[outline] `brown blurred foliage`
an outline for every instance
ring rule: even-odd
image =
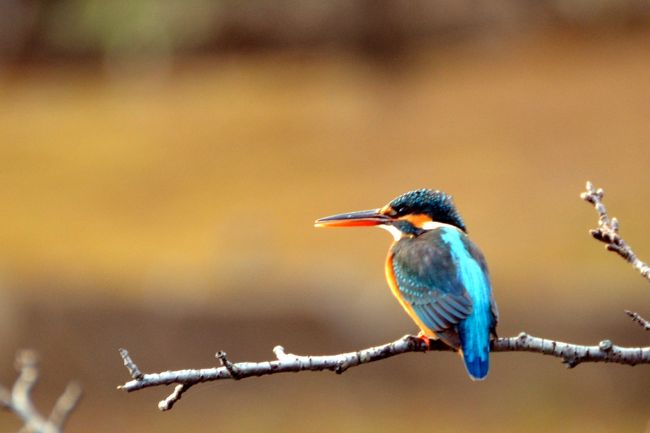
[[[579,0],[501,1],[496,4],[486,0],[440,0],[435,2],[396,0],[337,0],[325,2],[314,0],[239,1],[227,0],[188,0],[181,2],[166,0],[119,0],[108,2],[97,0],[2,0],[0,20],[0,59],[4,57],[11,62],[65,60],[89,60],[179,56],[229,51],[234,52],[295,48],[313,50],[342,50],[384,59],[393,57],[411,47],[424,45],[442,47],[454,43],[480,40],[497,35],[536,31],[547,31],[551,28],[584,31],[629,31],[647,26],[650,21],[650,4],[636,0]]]
[[[13,382],[12,354],[20,347],[36,348],[43,358],[43,378],[36,400],[44,408],[73,377],[84,385],[86,396],[67,431],[328,431],[644,432],[650,419],[647,369],[593,364],[567,370],[556,360],[528,354],[497,354],[487,382],[470,383],[459,360],[450,354],[407,355],[335,376],[324,374],[289,375],[196,387],[168,414],[155,409],[163,389],[125,395],[114,388],[128,378],[116,350],[126,346],[144,371],[215,365],[214,352],[225,349],[234,361],[268,359],[277,343],[296,353],[336,353],[385,342],[416,330],[388,292],[382,271],[389,238],[373,230],[314,230],[312,220],[331,213],[379,206],[408,189],[430,187],[452,192],[472,236],[487,256],[501,313],[500,334],[509,335],[522,331],[578,343],[593,343],[605,337],[624,345],[647,345],[647,336],[622,313],[626,307],[648,315],[648,285],[620,259],[606,253],[586,232],[597,223],[595,213],[577,197],[587,178],[605,188],[609,212],[621,220],[623,235],[642,258],[649,259],[650,165],[650,33],[647,3],[629,1],[445,2],[191,2],[3,1],[0,32],[0,324],[0,383]],[[17,431],[17,423],[7,414],[0,414],[0,431]]]

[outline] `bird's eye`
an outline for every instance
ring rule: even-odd
[[[394,208],[393,208],[389,205],[385,205],[380,211],[381,214],[391,217],[393,217],[397,216],[397,213]]]

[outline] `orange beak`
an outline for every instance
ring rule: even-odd
[[[334,215],[322,218],[315,221],[315,227],[348,227],[371,226],[375,226],[388,223],[391,219],[391,218],[381,213],[379,209],[370,210],[360,211]]]

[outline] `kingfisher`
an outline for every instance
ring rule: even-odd
[[[487,266],[483,254],[467,235],[467,229],[450,196],[442,191],[427,189],[419,189],[402,194],[381,208],[333,215],[316,220],[315,227],[346,227],[375,226],[386,230],[393,235],[394,241],[389,250],[385,266],[386,278],[393,294],[406,312],[420,329],[420,337],[429,345],[429,339],[439,339],[459,353],[463,359],[468,374],[474,381],[486,378],[489,368],[490,337],[496,338],[498,311],[492,292]]]

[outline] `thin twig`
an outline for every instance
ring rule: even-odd
[[[303,356],[286,353],[280,345],[273,348],[277,359],[269,361],[231,363],[230,368],[226,366],[201,369],[191,369],[144,374],[141,378],[131,380],[117,388],[130,392],[150,387],[175,384],[184,386],[176,388],[174,393],[159,403],[159,409],[164,410],[171,409],[172,405],[188,387],[199,383],[236,378],[231,374],[234,368],[237,372],[237,379],[290,372],[330,370],[340,374],[349,368],[410,352],[441,351],[451,351],[449,347],[437,340],[432,341],[429,350],[422,340],[414,336],[407,335],[391,343],[354,352],[325,356]],[[566,366],[572,368],[584,362],[607,362],[627,365],[650,364],[650,347],[632,348],[616,346],[607,339],[594,346],[578,345],[531,336],[521,333],[518,337],[500,338],[492,342],[491,352],[533,352],[560,358]]]
[[[76,407],[81,397],[81,388],[75,384],[70,384],[56,402],[49,417],[45,418],[34,407],[31,400],[31,393],[37,382],[39,374],[38,365],[38,358],[35,352],[26,350],[18,353],[16,359],[16,368],[19,373],[11,392],[0,386],[0,407],[12,412],[23,421],[24,425],[20,432],[37,433],[62,433],[65,423]]]
[[[637,323],[643,328],[650,331],[650,321],[649,321],[645,319],[637,313],[632,311],[626,310],[625,311],[625,312],[632,320],[633,321]]]
[[[82,390],[79,384],[73,382],[68,384],[64,391],[57,400],[50,414],[49,419],[50,423],[56,426],[62,431],[70,415],[74,411],[80,400],[82,394]]]
[[[166,411],[172,409],[175,403],[180,400],[184,392],[188,390],[192,386],[185,384],[180,384],[175,387],[173,392],[166,398],[159,402],[158,407],[161,411]]]
[[[607,250],[615,252],[629,263],[646,279],[650,282],[650,267],[638,258],[631,248],[619,234],[620,224],[617,218],[614,217],[610,218],[602,201],[605,191],[601,188],[595,188],[591,181],[586,181],[586,191],[581,193],[580,197],[593,205],[599,216],[598,224],[599,228],[588,231],[594,238],[604,243]],[[645,329],[650,331],[650,322],[642,318],[638,313],[627,310],[625,310],[626,314]]]
[[[590,234],[596,239],[606,244],[606,249],[615,252],[628,262],[632,264],[637,271],[646,279],[650,282],[650,267],[639,259],[628,244],[622,238],[619,233],[620,225],[619,221],[614,217],[610,218],[602,201],[605,192],[602,188],[595,188],[589,180],[586,184],[586,191],[579,196],[584,200],[592,204],[599,215],[598,228],[590,230]]]
[[[241,377],[240,373],[237,367],[227,358],[227,354],[223,351],[216,352],[216,358],[218,358],[222,366],[224,366],[234,380],[239,380]]]
[[[129,373],[133,379],[140,379],[143,375],[137,366],[132,360],[129,355],[128,351],[126,349],[120,348],[119,351],[124,363],[125,367],[128,369]]]

